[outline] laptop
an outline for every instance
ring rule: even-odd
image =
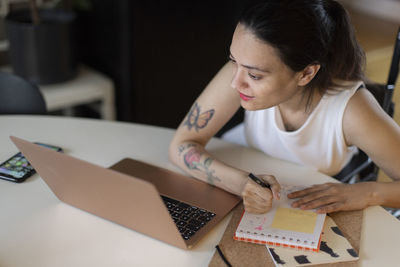
[[[240,201],[239,197],[223,190],[193,178],[143,162],[128,158],[123,159],[107,169],[62,153],[48,149],[16,137],[10,137],[14,143],[46,183],[59,200],[75,207],[180,248],[185,249],[190,249],[234,208]]]

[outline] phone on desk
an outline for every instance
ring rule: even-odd
[[[0,164],[0,179],[4,179],[13,182],[20,183],[24,181],[29,177],[35,173],[34,169],[20,151],[13,156],[4,162]],[[62,148],[55,146],[47,144],[39,143],[34,143],[53,150],[59,152],[63,152]]]

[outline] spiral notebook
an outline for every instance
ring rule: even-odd
[[[286,196],[291,192],[303,189],[303,187],[286,185],[281,185],[281,200],[273,202],[272,210],[265,214],[252,214],[245,211],[235,232],[234,239],[236,240],[274,246],[287,247],[318,252],[320,247],[321,236],[326,214],[317,214],[315,210],[303,210],[291,207],[291,203],[295,200],[288,199]]]

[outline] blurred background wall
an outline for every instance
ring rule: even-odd
[[[77,13],[76,30],[79,61],[107,75],[115,82],[115,102],[118,120],[151,124],[175,128],[183,118],[195,99],[228,58],[231,38],[237,18],[243,8],[262,0],[221,0],[217,1],[205,0],[200,1],[168,0],[133,1],[129,0],[69,0]],[[400,0],[340,0],[349,10],[356,28],[357,36],[367,53],[367,74],[373,80],[384,82],[387,77],[395,34],[400,23]],[[0,0],[0,11],[4,17],[6,6],[27,5],[27,0]],[[7,54],[6,43],[0,41],[0,65],[9,64]],[[3,20],[0,24],[0,39],[5,40]],[[39,4],[46,4],[60,1],[40,0]],[[97,116],[83,111],[82,116]],[[399,118],[398,111],[394,117]],[[397,89],[395,99],[399,95]]]

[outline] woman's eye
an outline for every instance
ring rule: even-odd
[[[256,80],[262,79],[260,78],[262,77],[254,75],[250,73],[248,73],[248,75],[251,79]]]

